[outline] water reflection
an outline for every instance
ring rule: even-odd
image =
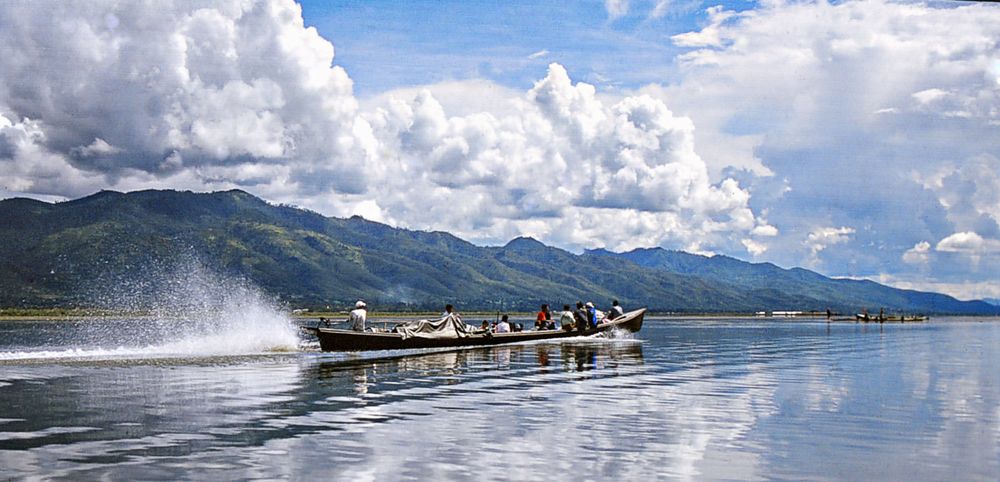
[[[559,362],[570,371],[584,371],[619,363],[642,364],[642,343],[635,341],[622,342],[602,341],[579,341],[575,342],[510,345],[428,353],[421,353],[370,358],[355,358],[326,360],[321,357],[317,358],[307,374],[320,379],[343,377],[343,372],[355,370],[359,367],[366,367],[372,371],[379,370],[404,376],[440,376],[448,374],[455,375],[485,368],[506,369],[536,365],[540,368],[554,366]]]
[[[7,363],[0,368],[0,476],[83,479],[265,478],[404,479],[492,480],[549,478],[746,480],[751,479],[829,480],[833,479],[938,480],[952,478],[994,479],[1000,468],[1000,385],[994,371],[1000,360],[1000,324],[981,323],[867,326],[819,323],[769,323],[741,320],[651,321],[637,340],[576,340],[425,353],[325,354],[314,352],[250,357]]]

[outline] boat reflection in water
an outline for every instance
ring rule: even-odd
[[[508,345],[441,352],[395,355],[383,357],[327,361],[319,361],[303,372],[303,376],[313,379],[304,382],[339,387],[341,397],[352,392],[360,396],[377,394],[386,395],[415,386],[455,385],[511,376],[519,378],[592,371],[599,369],[611,369],[610,376],[615,368],[627,366],[639,366],[643,364],[642,343],[634,340],[579,340],[572,342]],[[349,392],[346,385],[351,385]]]

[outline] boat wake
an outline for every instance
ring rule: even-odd
[[[194,260],[188,260],[174,270],[156,272],[139,282],[119,284],[103,296],[104,306],[110,310],[135,312],[142,311],[143,315],[55,323],[55,334],[38,343],[18,344],[13,351],[0,351],[0,361],[96,359],[175,358],[252,355],[300,350],[300,338],[290,317],[258,289],[246,280],[227,278],[212,272]],[[145,288],[139,291],[128,291],[137,286]]]

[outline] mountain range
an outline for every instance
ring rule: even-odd
[[[545,302],[555,306],[590,299],[603,306],[615,297],[627,307],[646,306],[655,311],[721,313],[781,310],[827,310],[851,314],[863,308],[911,313],[994,314],[997,308],[982,301],[961,301],[947,295],[892,288],[871,281],[835,279],[801,268],[784,269],[769,263],[750,263],[726,256],[708,257],[658,248],[638,249],[621,254],[598,249],[576,254],[527,238],[517,238],[502,246],[478,246],[446,233],[401,229],[355,217],[345,219],[328,217],[307,210],[269,203],[240,190],[209,193],[152,190],[127,193],[107,191],[59,204],[21,198],[0,200],[0,307],[100,307],[111,288],[142,302],[145,290],[176,280],[162,275],[192,262],[225,278],[243,278],[291,308],[344,308],[360,297],[378,310],[437,309],[447,301],[465,310],[530,310]]]

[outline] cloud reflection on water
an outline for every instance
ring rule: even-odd
[[[0,435],[0,465],[14,474],[75,478],[176,478],[195,473],[211,478],[466,479],[484,480],[545,478],[750,480],[761,479],[988,479],[1000,471],[1000,385],[994,375],[1000,353],[1000,323],[943,323],[883,326],[798,322],[656,320],[648,323],[638,340],[579,340],[417,354],[285,354],[259,357],[5,365],[0,373],[3,434],[44,434],[66,426],[98,429],[35,437]]]

